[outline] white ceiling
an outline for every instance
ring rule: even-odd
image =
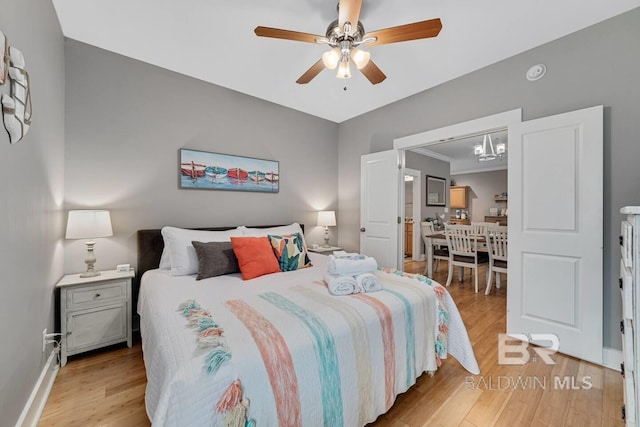
[[[507,169],[508,163],[508,151],[502,157],[493,160],[480,162],[474,154],[474,145],[483,143],[484,135],[473,136],[451,140],[436,144],[410,150],[417,153],[442,160],[450,163],[450,175]],[[502,130],[491,133],[490,134],[494,149],[497,143],[507,143],[507,130]]]
[[[448,1],[418,0],[393,1],[364,0],[360,19],[366,31],[370,31],[440,17],[444,27],[437,38],[370,47],[372,58],[388,77],[383,83],[373,86],[355,69],[350,80],[337,79],[333,71],[325,70],[308,85],[296,85],[297,78],[318,60],[327,47],[306,43],[257,37],[252,30],[259,25],[324,35],[327,25],[337,17],[336,0],[253,0],[231,1],[197,0],[53,0],[65,36],[76,40],[339,123],[346,120],[491,64],[639,6],[640,0],[537,0],[528,2],[509,0],[452,0]]]

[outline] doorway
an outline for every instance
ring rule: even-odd
[[[438,144],[450,139],[507,128],[512,167],[508,171],[509,249],[508,265],[511,287],[507,302],[507,334],[554,334],[561,343],[563,353],[599,364],[603,359],[602,336],[603,310],[602,289],[603,151],[603,106],[596,106],[570,112],[523,122],[521,109],[511,111],[394,140],[394,151],[400,158],[400,177],[406,162],[407,149]],[[401,245],[404,237],[400,233],[398,240]],[[366,206],[367,199],[360,201]]]
[[[421,195],[421,171],[405,167],[403,180],[404,184],[404,209],[402,216],[404,242],[401,254],[405,262],[419,261],[421,256],[420,235],[420,225],[422,198]]]

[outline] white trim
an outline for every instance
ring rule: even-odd
[[[465,136],[477,134],[479,132],[489,132],[495,130],[501,130],[506,128],[513,123],[520,123],[522,120],[522,108],[516,109],[477,119],[415,134],[393,140],[393,148],[398,150],[407,149],[437,144],[448,140],[460,138]]]
[[[27,402],[24,407],[20,417],[16,423],[16,427],[36,427],[43,411],[58,372],[57,358],[56,354],[52,351],[49,356]]]
[[[623,359],[622,351],[606,347],[603,347],[602,356],[602,366],[615,370],[619,372],[621,371],[621,366]]]
[[[415,227],[417,223],[419,225],[421,218],[421,206],[422,202],[421,198],[422,190],[422,175],[420,170],[418,170],[407,168],[403,168],[403,175],[413,176],[414,178],[412,189],[412,203],[413,205],[412,216],[414,220],[414,224],[412,234],[412,261],[419,261],[420,243],[421,238],[419,230]],[[402,247],[404,249],[404,241]]]
[[[502,164],[502,165],[490,167],[486,167],[473,169],[469,169],[457,171],[451,171],[450,174],[451,176],[463,174],[474,173],[485,172],[501,170],[505,170],[509,169],[507,164]]]
[[[456,160],[450,157],[427,149],[422,147],[411,150],[414,152],[430,157],[450,163],[451,163]]]

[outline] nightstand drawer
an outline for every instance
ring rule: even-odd
[[[124,301],[127,299],[127,281],[124,280],[98,284],[70,289],[66,292],[67,298],[67,308],[76,308],[86,306],[91,306],[97,304],[101,305],[113,302]]]

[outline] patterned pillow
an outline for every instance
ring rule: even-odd
[[[299,233],[295,233],[290,235],[268,235],[268,237],[279,264],[281,271],[291,271],[312,266],[307,253],[307,249],[304,243],[303,236]]]

